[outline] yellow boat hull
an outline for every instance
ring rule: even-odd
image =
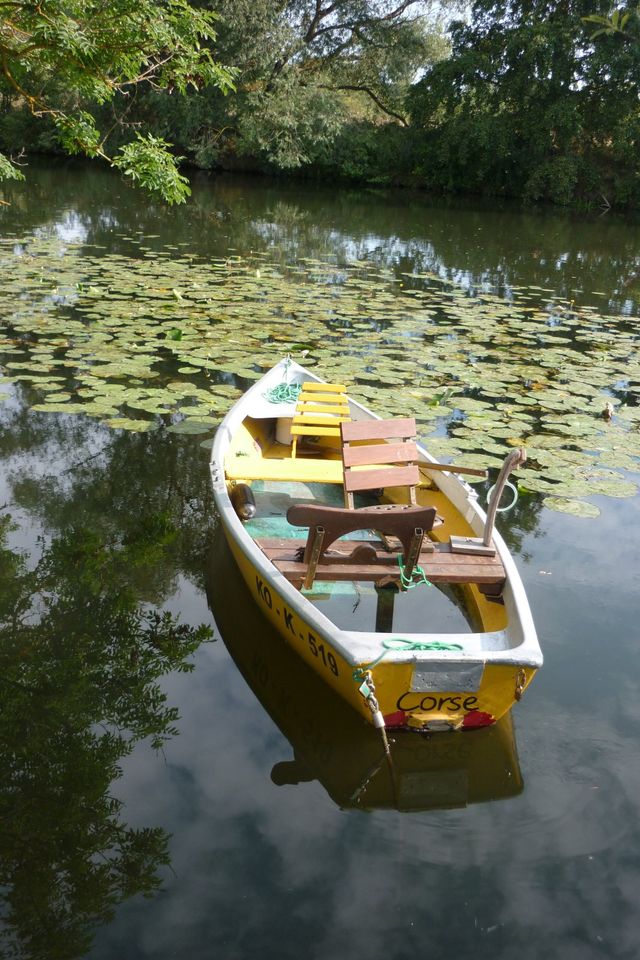
[[[460,732],[417,736],[405,729],[388,732],[389,755],[384,751],[378,731],[368,724],[317,673],[309,669],[297,653],[264,618],[235,569],[235,565],[222,536],[216,536],[208,559],[207,596],[225,645],[244,678],[268,714],[291,744],[292,756],[288,758],[286,748],[271,770],[271,781],[282,787],[317,780],[340,808],[419,810],[450,808],[515,796],[523,789],[511,712],[495,723],[470,735]]]
[[[245,553],[225,530],[229,546],[239,570],[256,603],[266,618],[307,663],[356,710],[370,722],[371,712],[367,702],[359,691],[364,672],[370,669],[375,687],[375,692],[386,726],[422,729],[467,729],[489,725],[505,715],[521,696],[536,672],[533,667],[507,664],[485,664],[478,690],[471,693],[458,690],[411,691],[414,663],[367,663],[351,664],[344,659],[332,644],[329,632],[324,633],[293,610],[271,581],[267,582]]]

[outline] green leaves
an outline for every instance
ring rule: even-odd
[[[3,42],[0,75],[16,101],[39,117],[49,117],[57,129],[61,145],[69,152],[104,157],[136,183],[172,203],[183,202],[189,192],[185,178],[180,176],[165,140],[141,133],[111,161],[107,140],[131,107],[131,90],[142,84],[180,93],[212,84],[227,92],[233,85],[233,72],[214,62],[209,45],[214,40],[216,15],[181,0],[112,0],[107,4],[94,0],[50,0],[42,4],[19,0],[0,6],[0,36]],[[106,133],[99,132],[89,106],[118,99],[120,108]],[[16,178],[15,167],[0,157],[0,179]]]
[[[119,169],[134,182],[160,195],[170,204],[184,202],[191,192],[187,178],[179,173],[178,166],[181,157],[173,157],[169,152],[171,145],[164,140],[149,134],[145,136],[137,134],[136,140],[121,148],[118,155],[112,160],[112,165]]]
[[[221,12],[220,45],[242,69],[242,83],[227,108],[226,121],[239,135],[232,148],[287,170],[329,159],[342,126],[351,119],[370,118],[370,128],[375,131],[382,118],[406,124],[404,97],[417,72],[444,54],[447,48],[440,29],[423,14],[423,5],[415,2],[398,3],[388,0],[288,0],[278,5],[269,0],[219,0],[215,7]]]
[[[24,176],[21,170],[9,159],[0,152],[0,183],[4,180],[24,180]]]
[[[79,111],[76,115],[70,115],[62,114],[54,116],[54,122],[59,133],[60,143],[67,152],[71,154],[83,153],[88,156],[93,157],[98,154],[100,147],[100,135],[92,116],[85,111]]]
[[[558,5],[542,0],[511,0],[506,5],[492,0],[474,0],[467,19],[452,23],[453,56],[431,68],[412,90],[409,103],[413,122],[424,130],[416,172],[430,185],[450,190],[523,196],[527,199],[606,206],[639,202],[637,133],[640,117],[637,93],[640,82],[640,62],[636,12],[620,8],[609,15],[606,3],[573,0]],[[604,37],[592,46],[584,22],[600,27],[590,39],[605,33],[634,42],[610,42]],[[595,11],[584,19],[583,12]]]
[[[628,24],[632,17],[638,18],[638,9],[634,10],[622,8],[612,10],[610,17],[594,14],[581,18],[584,23],[596,25],[599,29],[595,30],[591,35],[592,40],[600,36],[620,34],[626,38],[630,36],[627,30]]]

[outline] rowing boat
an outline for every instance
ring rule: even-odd
[[[213,442],[211,468],[214,497],[221,525],[238,568],[260,609],[297,652],[359,713],[376,726],[431,731],[487,727],[506,714],[523,693],[543,661],[523,583],[505,543],[493,524],[502,491],[510,470],[525,459],[522,451],[514,451],[505,461],[485,515],[475,490],[463,477],[478,472],[475,468],[438,463],[410,434],[416,427],[411,419],[383,420],[350,397],[343,384],[329,384],[288,358],[271,369],[240,398],[221,423]]]

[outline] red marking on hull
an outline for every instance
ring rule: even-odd
[[[477,710],[473,710],[465,715],[462,726],[463,729],[472,729],[489,726],[495,722],[495,718],[489,713]]]
[[[406,725],[406,715],[404,711],[400,710],[384,716],[384,719],[386,727],[402,727]]]

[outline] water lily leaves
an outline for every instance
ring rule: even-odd
[[[156,417],[178,412],[187,419],[168,428],[174,433],[210,430],[235,398],[290,348],[328,379],[346,380],[352,394],[384,415],[412,415],[434,435],[426,443],[439,457],[481,457],[483,466],[496,464],[511,446],[526,445],[532,448],[525,478],[544,492],[571,485],[611,495],[614,488],[628,496],[633,487],[617,470],[637,470],[640,451],[640,369],[633,332],[594,308],[582,308],[533,288],[512,288],[508,299],[483,291],[473,296],[450,280],[420,269],[400,277],[363,259],[343,266],[312,258],[281,264],[269,261],[268,252],[246,258],[236,253],[214,260],[183,255],[183,244],[146,246],[141,235],[127,238],[130,255],[83,244],[63,244],[54,237],[13,238],[0,246],[0,354],[10,381],[23,382],[42,392],[40,409],[83,412],[132,431],[160,421],[127,416],[138,412]],[[600,417],[607,402],[615,409],[609,423]]]
[[[598,471],[588,475],[588,486],[591,494],[599,494],[616,498],[625,498],[634,496],[638,491],[637,485],[631,481],[623,478],[614,471]]]
[[[81,412],[86,415],[102,419],[106,417],[115,417],[118,412],[118,406],[113,406],[105,402],[91,401],[82,404]]]
[[[171,407],[161,401],[152,399],[151,398],[146,400],[132,400],[126,401],[126,405],[132,409],[151,414],[158,415],[162,415],[171,413]]]
[[[187,419],[167,427],[167,432],[184,435],[196,435],[211,432],[212,428],[212,424],[196,420],[189,420]]]
[[[58,392],[54,393],[50,393],[45,395],[45,402],[49,404],[65,403],[67,401],[71,400],[71,394],[67,392]]]
[[[601,452],[598,460],[599,464],[605,467],[633,472],[640,472],[640,459],[633,457],[623,451],[610,450],[606,452]]]
[[[120,429],[135,432],[148,432],[157,429],[159,425],[156,421],[148,420],[141,420],[122,417],[115,417],[101,421],[112,429]]]
[[[588,518],[596,518],[600,515],[600,511],[598,507],[586,501],[570,499],[556,496],[546,497],[543,501],[543,505],[555,511],[565,513],[575,517]]]

